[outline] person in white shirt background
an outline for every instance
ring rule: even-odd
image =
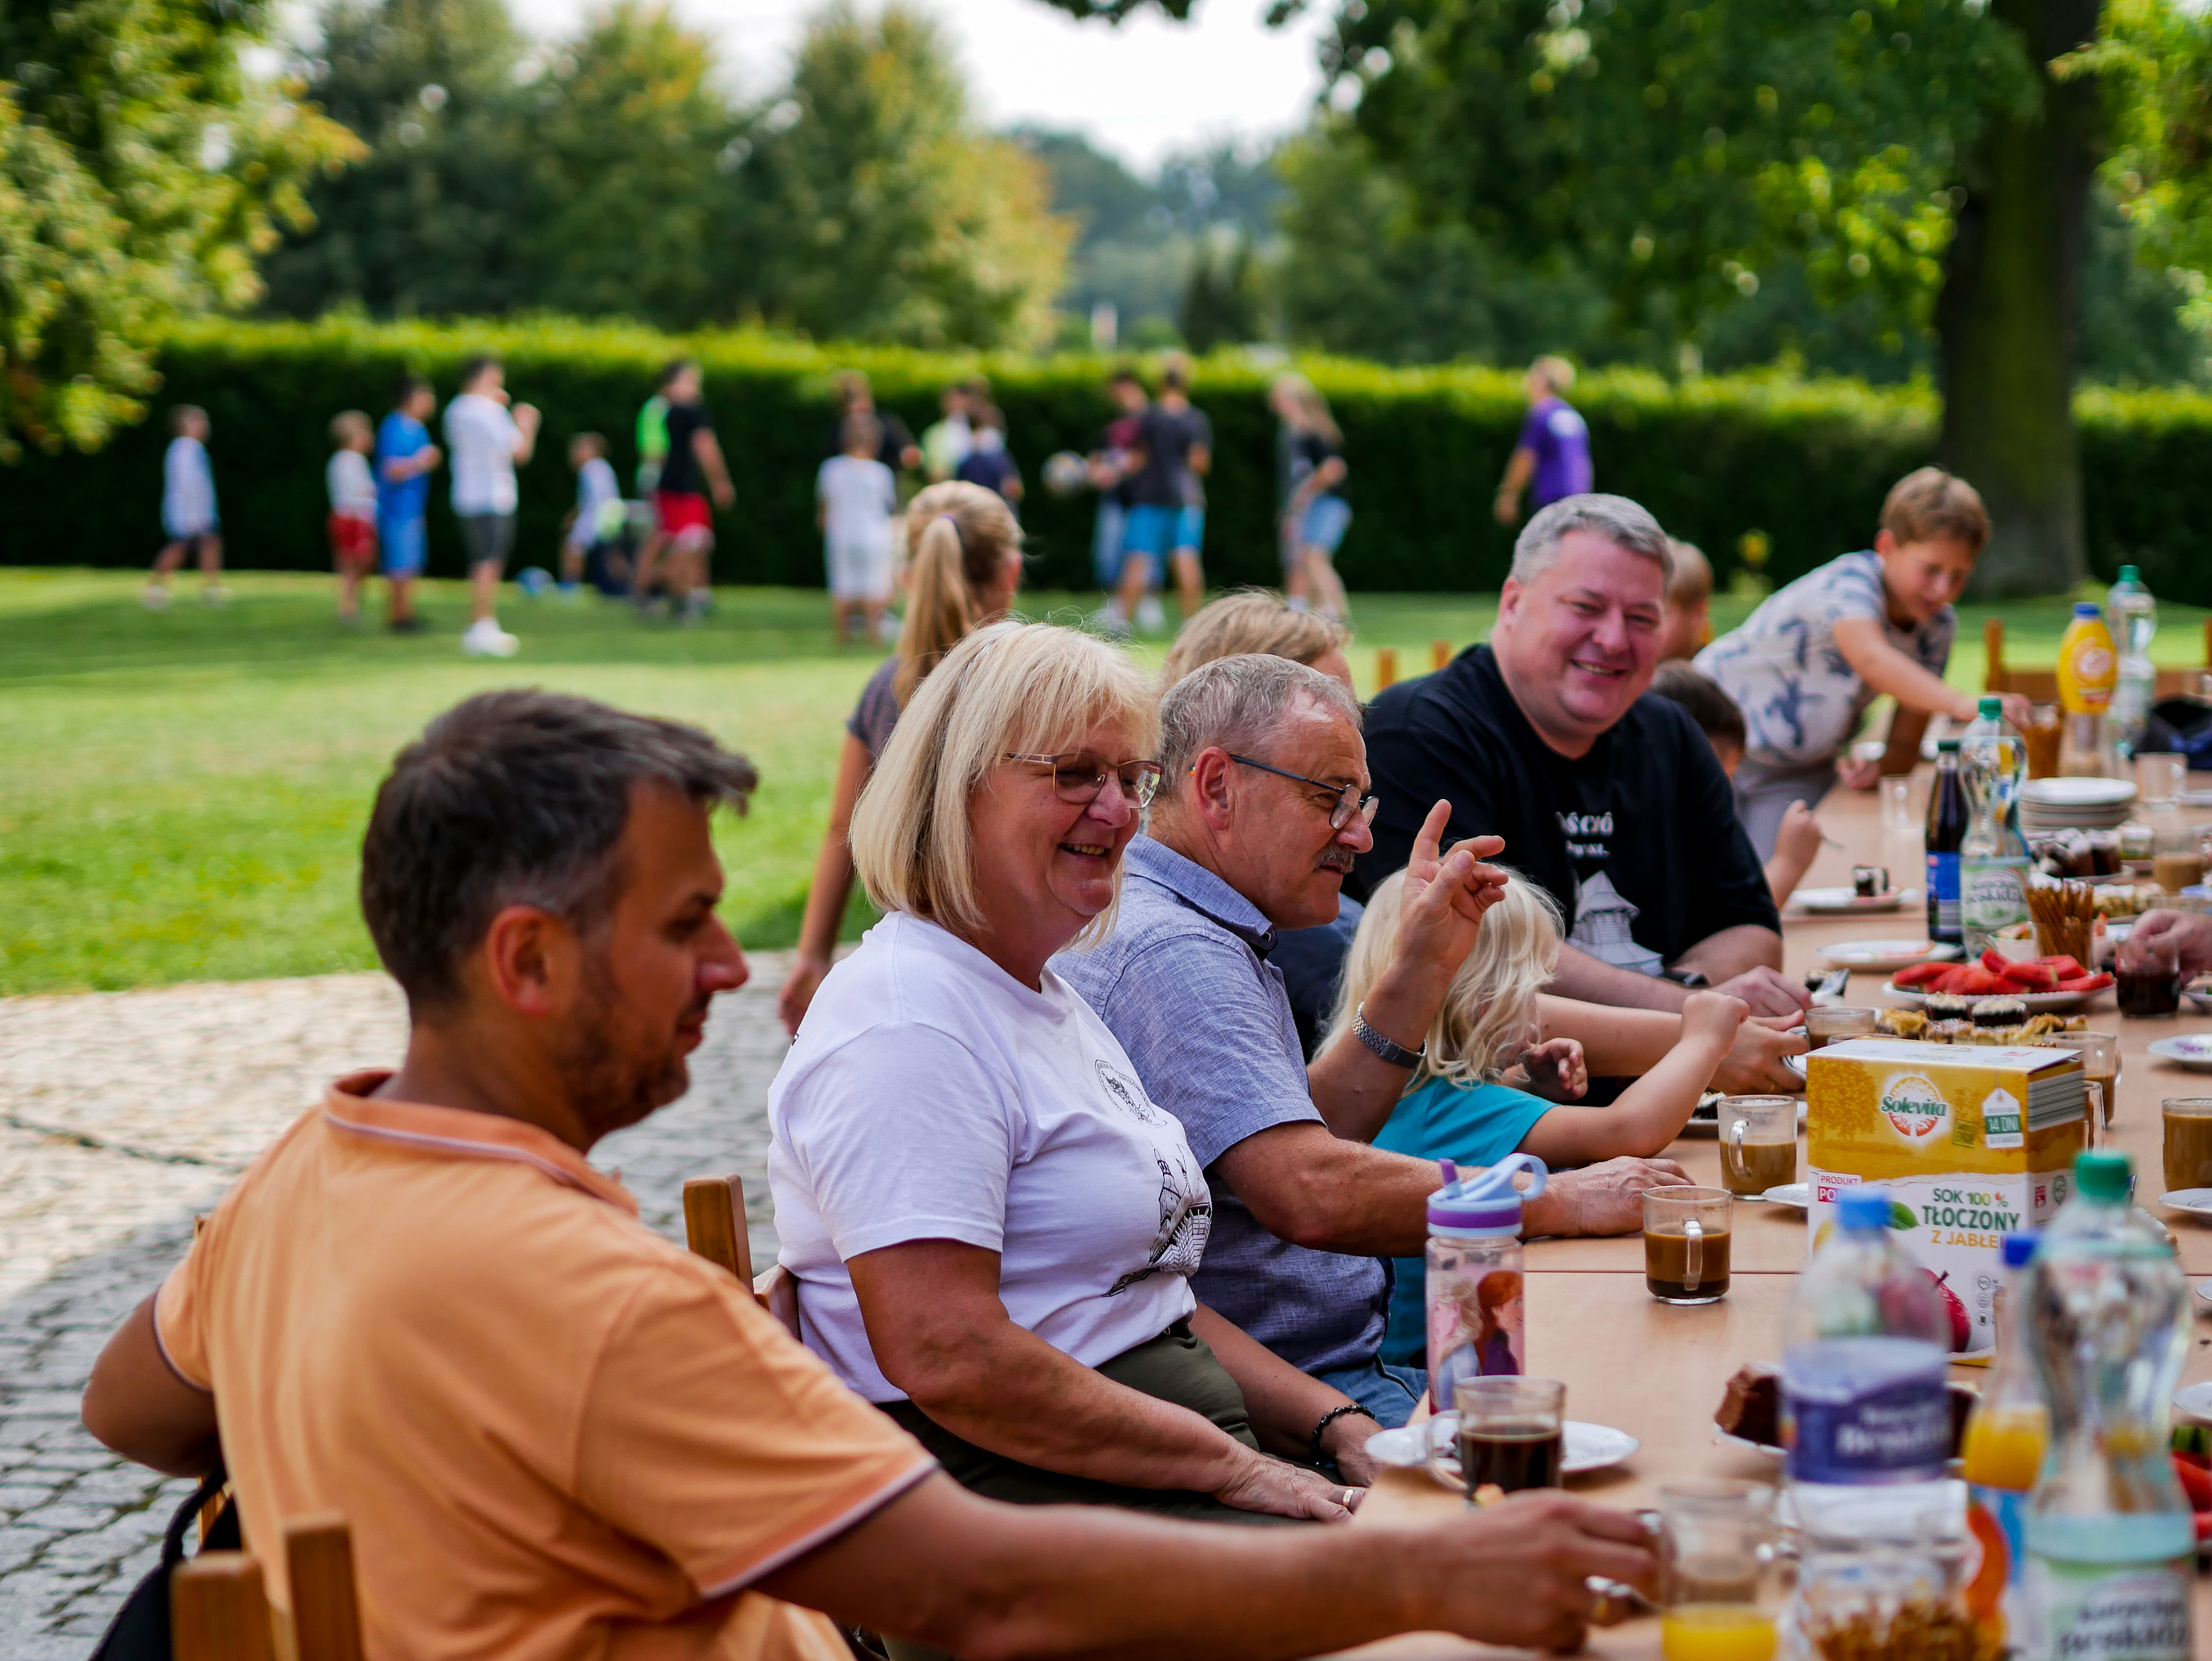
[[[590,571],[590,554],[600,548],[603,568],[594,580],[614,578],[614,563],[620,562],[620,576],[626,584],[629,567],[617,545],[626,522],[626,508],[613,468],[607,459],[607,441],[598,432],[580,432],[570,438],[568,463],[577,475],[577,499],[564,534],[560,557],[559,591],[564,599],[574,599]]]
[[[161,517],[167,541],[159,551],[143,598],[149,609],[161,610],[169,602],[168,578],[196,551],[204,580],[203,599],[210,605],[226,605],[229,593],[220,581],[222,547],[214,484],[205,442],[210,428],[205,411],[196,405],[178,405],[171,411],[172,441],[165,453]]]
[[[358,622],[360,588],[376,558],[378,495],[368,458],[374,447],[374,429],[368,415],[360,410],[347,410],[332,417],[329,432],[335,448],[325,468],[330,508],[326,526],[334,567],[339,580],[337,617],[342,624],[351,626]]]
[[[882,424],[871,414],[854,413],[844,418],[842,453],[824,460],[817,472],[818,523],[823,533],[836,640],[844,644],[856,610],[863,618],[862,640],[872,642],[880,637],[884,611],[893,587],[893,538],[891,520],[898,508],[896,478],[889,466],[877,458],[883,435]]]
[[[465,655],[512,656],[520,642],[499,627],[495,616],[496,588],[513,545],[519,493],[514,468],[530,461],[540,423],[539,411],[527,403],[510,408],[501,362],[494,357],[474,358],[464,368],[463,391],[446,407],[444,429],[451,458],[452,505],[459,524],[470,574],[471,622],[461,642]]]

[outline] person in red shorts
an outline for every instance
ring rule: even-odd
[[[712,417],[702,400],[702,374],[697,362],[685,361],[675,368],[665,386],[668,447],[655,493],[658,527],[641,554],[635,588],[641,605],[648,604],[656,578],[664,582],[672,597],[680,596],[681,612],[688,622],[702,617],[711,606],[710,559],[714,538],[708,495],[716,508],[726,510],[734,503],[734,491],[714,430]]]
[[[332,418],[329,430],[335,448],[325,470],[330,507],[326,525],[334,567],[339,578],[338,618],[343,624],[352,625],[358,622],[360,590],[363,580],[374,567],[377,551],[377,491],[368,458],[374,446],[374,430],[368,417],[361,411],[348,409]]]

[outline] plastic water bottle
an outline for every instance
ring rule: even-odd
[[[1445,1183],[1427,1202],[1425,1296],[1431,1407],[1439,1413],[1454,1408],[1455,1384],[1463,1378],[1525,1372],[1522,1225],[1523,1202],[1542,1192],[1548,1177],[1543,1160],[1528,1153],[1514,1153],[1472,1179],[1462,1181],[1452,1161],[1440,1161]],[[1534,1181],[1526,1191],[1515,1189],[1512,1178],[1521,1171],[1530,1171]]]
[[[2029,853],[2018,820],[2018,800],[2027,772],[2025,739],[2003,717],[2000,697],[1989,695],[1979,699],[1978,717],[1965,729],[1960,740],[1960,764],[1970,807],[1970,824],[1960,847],[1960,928],[1966,953],[1979,954],[1995,933],[2029,917],[2026,893],[2031,879]]]
[[[1890,1200],[1877,1189],[1845,1189],[1837,1199],[1834,1232],[1801,1272],[1786,1314],[1782,1375],[1788,1482],[1800,1530],[1800,1575],[1788,1625],[1793,1656],[1820,1655],[1837,1642],[1878,1654],[1895,1628],[1965,1619],[1959,1596],[1967,1548],[1965,1484],[1945,1477],[1953,1427],[1946,1371],[1950,1351],[1950,1323],[1933,1280],[1890,1232]]]
[[[2099,1149],[2078,1156],[2075,1194],[2043,1233],[2027,1281],[2027,1313],[2035,1366],[2050,1413],[2050,1446],[2026,1516],[2027,1654],[2034,1661],[2185,1661],[2191,1652],[2190,1605],[2195,1553],[2191,1508],[2171,1468],[2168,1405],[2189,1345],[2188,1287],[2172,1250],[2130,1213],[2131,1160],[2123,1153]]]
[[[1969,1525],[1982,1549],[1982,1567],[1966,1592],[1970,1610],[1997,1649],[2026,1627],[2022,1602],[2026,1508],[2048,1446],[2048,1415],[2024,1328],[2022,1307],[2027,1299],[2027,1270],[2039,1238],[2033,1232],[2005,1234],[2002,1248],[2004,1275],[1996,1297],[1996,1347],[1990,1372],[1966,1431],[1963,1451],[1964,1475],[1969,1486]]]
[[[2110,714],[2115,747],[2123,756],[2131,755],[2142,735],[2154,697],[2156,673],[2149,652],[2158,628],[2155,600],[2135,565],[2124,565],[2108,593],[2106,610],[2108,626],[2119,654],[2118,678]]]

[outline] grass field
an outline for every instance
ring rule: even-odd
[[[177,981],[318,973],[374,966],[354,897],[358,842],[368,800],[392,753],[437,711],[483,687],[527,684],[584,693],[644,711],[696,720],[753,757],[764,781],[750,818],[725,820],[718,835],[731,879],[726,914],[749,946],[791,945],[823,819],[839,730],[875,656],[830,645],[823,595],[803,590],[724,590],[714,619],[694,631],[640,624],[624,607],[506,599],[501,618],[524,641],[522,655],[507,662],[465,661],[458,655],[459,585],[428,584],[425,606],[441,631],[409,640],[337,629],[326,578],[240,573],[230,608],[204,609],[189,577],[167,614],[143,611],[135,575],[18,567],[0,571],[0,994],[122,988]],[[1481,595],[1383,595],[1355,599],[1359,636],[1352,656],[1363,691],[1373,690],[1376,647],[1394,648],[1402,674],[1424,670],[1433,639],[1463,646],[1487,630],[1495,601]],[[2004,606],[2017,662],[2050,661],[2067,611],[2057,599]],[[2161,661],[2199,661],[2202,612],[2165,611]],[[1956,684],[1979,684],[1982,611],[1969,608],[1950,673]],[[1072,620],[1097,602],[1087,595],[1027,593],[1024,613]],[[1723,601],[1716,621],[1728,627],[1747,607]]]

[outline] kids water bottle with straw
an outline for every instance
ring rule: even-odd
[[[1543,1192],[1548,1176],[1544,1162],[1532,1154],[1516,1153],[1477,1176],[1462,1181],[1451,1160],[1440,1161],[1445,1185],[1428,1198],[1425,1299],[1430,1390],[1432,1408],[1449,1409],[1460,1378],[1483,1375],[1522,1373],[1525,1366],[1522,1225],[1523,1202]],[[1513,1177],[1524,1170],[1534,1178],[1525,1190],[1514,1188]]]

